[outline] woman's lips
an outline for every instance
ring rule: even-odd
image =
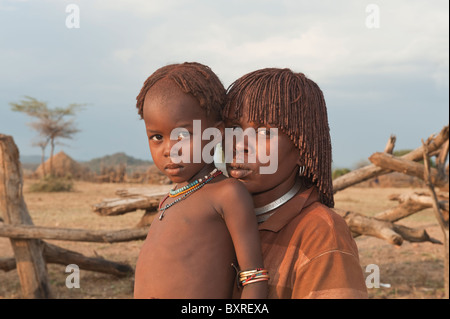
[[[229,168],[228,172],[231,177],[238,179],[242,179],[251,174],[252,172],[251,170],[245,167],[241,166],[237,166],[231,165]]]

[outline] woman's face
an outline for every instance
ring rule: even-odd
[[[240,128],[244,131],[247,129],[253,129],[256,133],[256,143],[247,138],[240,142],[234,142],[233,162],[227,164],[227,171],[230,176],[239,180],[244,184],[250,193],[255,194],[262,193],[273,189],[284,182],[298,170],[299,156],[299,151],[291,140],[286,134],[279,130],[277,135],[270,135],[270,128],[276,128],[276,126],[266,125],[248,121],[248,112],[246,106],[241,117],[236,119],[231,116],[235,114],[232,107],[229,115],[225,114],[225,124],[226,128]],[[261,167],[266,167],[271,163],[261,163],[262,156],[267,155],[270,154],[269,158],[277,157],[277,166],[274,173],[268,174],[261,173]],[[278,143],[278,147],[274,149],[273,145],[276,145],[272,139],[276,138]],[[270,153],[268,151],[277,153]]]

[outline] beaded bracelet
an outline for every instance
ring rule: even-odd
[[[270,278],[269,274],[267,270],[262,268],[258,268],[254,270],[239,271],[238,276],[238,280],[240,284],[242,287],[247,285],[250,284],[263,281],[268,281]]]

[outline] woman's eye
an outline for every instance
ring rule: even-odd
[[[158,141],[162,140],[162,136],[158,134],[156,134],[149,137],[149,139],[153,141]]]
[[[258,128],[258,135],[260,135],[266,137],[270,137],[271,133],[270,135],[270,129],[266,128]]]

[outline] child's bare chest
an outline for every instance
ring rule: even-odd
[[[165,246],[169,249],[174,249],[180,245],[187,246],[196,246],[222,236],[229,236],[225,223],[208,198],[206,192],[203,194],[199,194],[178,202],[172,198],[168,198],[161,203],[161,209],[156,216],[152,223],[147,239]]]

